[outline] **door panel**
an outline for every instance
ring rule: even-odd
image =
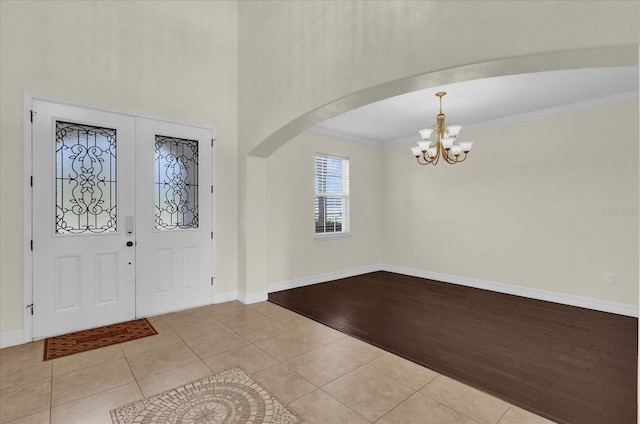
[[[131,319],[135,317],[135,250],[126,246],[126,242],[134,239],[132,234],[125,234],[123,216],[135,214],[135,191],[127,182],[134,180],[135,122],[133,117],[42,101],[34,101],[33,144],[33,298],[34,308],[33,337],[39,338]]]
[[[96,256],[96,286],[97,290],[96,295],[96,302],[100,305],[119,301],[118,291],[119,275],[118,276],[119,261],[118,254],[100,254]]]
[[[82,290],[81,279],[81,260],[80,256],[75,256],[71,257],[55,257],[56,264],[55,281],[54,283],[56,296],[55,310],[58,312],[80,309],[81,305],[80,295]]]
[[[137,236],[136,306],[138,315],[143,316],[151,315],[208,304],[212,302],[212,218],[211,199],[212,161],[211,130],[148,119],[139,118],[136,125],[137,151],[136,179],[137,183],[136,208],[138,221]]]

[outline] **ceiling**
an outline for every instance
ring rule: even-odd
[[[638,99],[638,66],[627,66],[542,72],[473,80],[411,92],[366,105],[330,119],[315,126],[311,131],[355,141],[381,143],[399,143],[419,140],[418,130],[432,127],[439,108],[436,92],[446,91],[447,95],[443,99],[443,111],[448,125],[456,124],[464,126],[461,135],[466,130],[499,125],[529,118],[547,116],[561,111],[581,108],[596,104],[606,104]]]

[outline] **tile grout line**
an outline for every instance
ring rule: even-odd
[[[361,415],[323,389],[323,387],[340,378],[362,367],[367,364],[359,364],[359,366],[353,370],[349,371],[343,375],[336,378],[320,386],[317,385],[298,373],[295,369],[290,368],[284,361],[280,361],[276,358],[273,358],[281,365],[285,367],[301,378],[315,387],[315,389],[307,393],[301,395],[287,403],[286,403],[289,408],[291,404],[312,393],[319,390],[320,391],[342,405],[348,410],[364,420],[364,421],[369,422],[366,418]],[[308,353],[311,351],[307,351],[287,360],[293,359]],[[256,347],[270,356],[268,353],[256,346]],[[321,345],[316,348],[317,349],[321,347],[326,347],[325,345]],[[343,353],[335,352],[341,355]],[[270,367],[264,368],[266,369]]]
[[[373,424],[380,422],[385,417],[391,413],[398,408],[409,399],[417,394],[417,392],[413,392],[415,393],[413,394],[397,404],[397,405],[392,408],[383,415],[374,421]]]
[[[363,419],[363,420],[368,421],[368,420],[346,405],[337,399],[336,399],[328,393],[321,388],[324,386],[318,386],[301,375],[295,370],[286,365],[284,361],[280,361],[279,359],[274,357],[267,352],[263,349],[258,346],[255,341],[249,340],[247,339],[251,344],[253,346],[270,357],[271,357],[277,361],[277,364],[282,365],[301,378],[305,381],[309,382],[315,389],[309,392],[299,396],[297,398],[285,403],[289,408],[292,403],[310,394],[317,390],[321,391],[331,398],[335,400],[345,407],[345,408]],[[272,320],[277,322],[282,325],[287,326],[272,318],[259,311],[255,310],[255,308],[251,308],[251,309]],[[332,349],[326,346],[329,343],[324,343],[326,344],[321,344],[317,347],[315,349],[322,347],[326,347],[332,350]],[[310,352],[308,351],[287,359],[289,360],[302,355]],[[296,332],[295,328],[288,327],[291,331]],[[371,361],[364,364],[358,364],[362,367]],[[270,367],[266,367],[261,370],[255,371],[258,372]],[[334,350],[338,354],[343,355],[343,354]],[[260,339],[259,341],[264,339]],[[331,381],[335,381],[337,379]]]
[[[116,389],[123,387],[131,383],[126,383],[105,389],[98,392],[89,394],[75,399],[70,400],[54,406],[52,398],[53,396],[53,363],[52,365],[52,370],[50,400],[50,412],[49,423],[52,424],[53,419],[52,415],[52,410],[59,407],[94,396]],[[144,399],[145,398],[143,393],[140,387],[128,361],[128,359],[122,350],[120,342],[116,344],[111,346],[118,346],[123,354],[123,358],[119,358],[102,363],[96,365],[101,365],[107,363],[114,362],[118,360],[123,359],[126,361],[132,376],[138,387]],[[70,373],[85,369],[94,365],[90,365],[85,367],[72,371],[68,372]],[[59,374],[62,375],[69,373]]]
[[[148,352],[182,344],[193,353],[197,360],[195,361],[168,369],[156,375],[161,375],[189,365],[197,363],[198,361],[203,365],[213,374],[215,373],[194,350],[180,334],[180,333],[173,328],[170,323],[165,320],[159,315],[160,318],[176,335],[180,340],[179,342],[138,353],[139,354],[144,354]],[[133,372],[129,363],[129,366],[133,375],[133,376],[144,399],[148,399],[147,398],[142,390],[138,379]],[[187,324],[191,325],[199,320],[186,321]],[[148,378],[154,377],[154,374],[140,379],[141,380]],[[208,317],[203,319],[216,318],[214,317]],[[125,354],[128,363],[128,358]],[[159,330],[157,334],[160,334]]]
[[[479,424],[483,424],[480,421],[453,407],[448,405],[433,397],[427,394],[419,393],[419,395],[423,396],[435,402],[444,407],[456,412],[460,415],[473,421]],[[421,391],[427,386],[431,384],[441,377],[450,378],[442,374],[440,374],[420,389]],[[504,416],[508,410],[512,405],[506,402],[508,406],[506,410],[496,422],[495,424],[499,424],[500,421]],[[484,392],[482,393],[491,397],[497,399],[496,397]],[[457,382],[471,388],[475,390],[479,390],[474,388],[463,383]]]
[[[143,400],[147,398],[141,388],[138,379],[133,371],[128,357],[124,352],[124,351],[120,345],[120,348],[126,361],[132,376],[134,380],[135,381],[139,391],[143,398]]]
[[[329,397],[342,405],[348,410],[360,417],[366,422],[370,422],[370,421],[356,411],[355,411],[339,399],[338,399],[333,396],[328,392],[323,389],[324,386],[318,388],[318,390],[320,390]]]
[[[253,372],[257,373],[276,365],[282,365],[296,375],[311,384],[314,389],[307,393],[301,395],[283,404],[290,406],[291,404],[318,390],[341,405],[356,416],[361,417],[364,421],[369,422],[369,420],[365,418],[357,412],[323,389],[336,380],[355,371],[365,369],[381,357],[376,357],[361,363],[358,362],[357,367],[330,381],[319,387],[314,383],[310,381],[285,363],[286,362],[304,355],[321,348],[327,348],[340,355],[344,355],[347,358],[354,360],[354,359],[335,349],[329,346],[341,339],[321,343],[312,349],[298,354],[290,358],[282,360],[273,356],[263,349],[256,343],[269,338],[275,338],[272,336],[268,336],[259,340],[256,342],[246,338],[215,316],[211,316],[200,319],[206,319],[213,318],[222,325],[221,329],[224,328],[229,330],[243,339],[247,341],[247,345],[251,347],[273,359],[276,363]],[[475,423],[478,421],[455,408],[442,403],[427,394],[419,393],[423,389],[439,379],[437,377],[447,377],[439,374],[416,390],[412,387],[407,386],[401,381],[396,380],[372,368],[369,370],[387,380],[392,381],[410,389],[412,393],[372,422],[377,423],[393,411],[397,409],[410,398],[418,394],[435,402],[452,411],[454,411],[462,416],[467,418]],[[191,351],[197,360],[190,363],[191,364],[199,363],[204,365],[206,369],[213,373],[216,373],[207,364],[204,359],[199,356],[196,352],[180,334],[167,322],[160,318],[168,329],[175,333],[179,340],[168,346],[177,346],[180,342],[186,346],[189,351]],[[129,356],[125,354],[122,344],[118,344],[120,352],[127,362],[128,368],[135,381],[143,400],[148,398],[141,389],[140,381],[145,380],[137,378],[133,371]],[[48,423],[52,424],[54,420],[52,415],[53,405],[53,392],[54,364],[52,363],[48,378],[50,383],[49,404],[49,416]],[[292,331],[303,336],[307,337],[307,333],[295,331],[298,326],[294,328],[288,327],[278,320],[263,313],[257,310],[251,309],[259,315],[254,319],[261,320],[260,316],[264,317],[288,328]],[[106,392],[107,391],[122,387],[131,383],[127,383],[103,390],[100,392],[78,398],[56,406],[56,408],[60,406]],[[506,402],[508,406],[501,416],[497,419],[496,424],[501,422],[514,405]],[[186,322],[187,326],[198,326],[199,319]],[[368,343],[348,335],[343,335],[356,341],[360,341],[372,347],[377,347]],[[163,373],[171,371],[190,364],[175,367],[168,370],[164,370]],[[140,353],[144,353],[168,347],[163,346]],[[85,365],[79,369],[83,369],[99,364]],[[217,353],[214,357],[228,351]],[[106,362],[112,362],[118,359],[112,359]],[[193,339],[206,336],[207,335],[195,337]],[[70,373],[78,370],[67,371]],[[17,419],[23,419],[26,417],[21,417]]]
[[[512,407],[514,405],[509,404],[508,408],[505,411],[501,416],[496,422],[496,424],[500,424],[500,423],[504,417],[505,417],[508,412]]]

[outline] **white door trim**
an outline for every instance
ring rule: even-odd
[[[33,261],[31,248],[32,232],[32,222],[33,206],[31,186],[32,164],[32,129],[30,113],[35,97],[29,93],[25,92],[23,99],[23,212],[23,226],[24,230],[23,247],[23,276],[24,280],[23,315],[23,344],[32,341],[33,318],[31,312],[27,306],[33,303],[33,289],[32,285],[33,277]]]
[[[28,305],[33,304],[33,255],[31,250],[33,210],[33,204],[31,184],[33,154],[32,139],[31,111],[33,106],[33,102],[37,100],[90,109],[140,118],[144,118],[210,130],[214,141],[216,137],[216,130],[210,126],[157,117],[148,114],[136,113],[122,109],[106,107],[50,96],[40,93],[29,91],[25,91],[23,95],[23,322],[22,343],[27,343],[33,341],[33,317]],[[215,240],[216,232],[214,214],[216,188],[215,183],[216,146],[215,141],[212,151],[213,159],[212,164],[214,168],[210,184],[213,185],[211,227],[214,233],[214,237],[212,241],[211,270],[215,283]],[[215,284],[212,288],[212,298],[215,302]]]

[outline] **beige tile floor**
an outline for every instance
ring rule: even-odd
[[[111,424],[110,410],[236,365],[240,366],[276,396],[304,417],[306,423],[339,424],[377,423],[382,424],[462,423],[477,424],[533,424],[550,422],[519,408],[341,333],[268,302],[246,305],[236,301],[149,318],[160,334],[153,336],[46,362],[42,361],[43,342],[39,341],[0,350],[0,423],[59,424]]]

